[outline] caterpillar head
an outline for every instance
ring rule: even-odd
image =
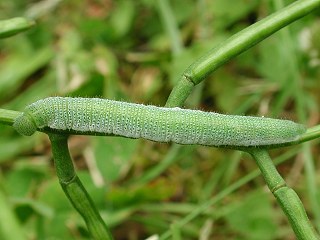
[[[30,136],[36,132],[37,128],[32,118],[26,114],[24,113],[23,113],[16,118],[14,122],[13,127],[16,131],[23,135]]]

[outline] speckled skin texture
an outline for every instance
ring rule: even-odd
[[[253,146],[279,144],[296,140],[305,130],[304,126],[288,120],[284,120],[261,117],[226,115],[216,113],[176,108],[167,108],[109,100],[105,99],[92,98],[50,97],[38,101],[26,107],[25,112],[15,120],[14,127],[17,131],[24,135],[32,135],[37,129],[41,129],[45,127],[61,130],[72,130],[80,132],[86,132],[112,134],[124,136],[132,138],[143,138],[159,142],[173,142],[181,144],[196,144],[212,146]]]

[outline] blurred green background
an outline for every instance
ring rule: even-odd
[[[0,41],[0,104],[2,109],[21,110],[28,104],[48,96],[98,97],[163,106],[172,88],[183,71],[200,56],[226,38],[293,1],[247,0],[174,0],[161,2],[161,0],[84,0],[46,0],[40,1],[0,0],[0,20],[23,15],[37,20],[37,25],[27,32]],[[249,156],[238,152],[200,146],[182,146],[114,137],[72,136],[68,142],[78,174],[106,221],[112,229],[115,239],[145,239],[152,235],[172,234],[179,239],[228,239],[251,240],[294,239],[294,234],[261,177],[255,178],[257,168]],[[320,10],[282,30],[225,65],[208,78],[194,90],[184,107],[230,114],[256,115],[290,119],[311,126],[319,124],[320,83]],[[0,193],[6,198],[5,205],[15,213],[20,224],[28,239],[89,239],[84,222],[68,202],[61,189],[54,171],[48,138],[40,132],[28,138],[18,135],[11,127],[0,125]],[[287,160],[278,167],[279,171],[300,196],[315,227],[320,230],[319,159],[319,141],[271,152],[272,156]],[[229,191],[227,195],[206,208],[205,212],[180,227],[178,222],[203,203]],[[172,29],[178,32],[178,38],[173,38]],[[239,184],[235,191],[231,191],[233,183]],[[240,182],[245,177],[248,181]]]

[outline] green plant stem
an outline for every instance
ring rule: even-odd
[[[182,154],[181,150],[182,146],[177,144],[173,144],[170,149],[165,158],[155,166],[149,170],[145,172],[142,176],[140,176],[137,178],[130,180],[130,185],[132,184],[141,185],[145,184],[149,182],[158,176],[171,165],[180,159],[182,157],[178,157]]]
[[[2,38],[6,38],[14,35],[27,30],[36,24],[35,23],[33,20],[32,20],[20,17],[16,17],[18,18],[13,18],[5,20],[0,21],[0,39]]]
[[[179,55],[182,51],[183,50],[183,46],[179,33],[176,21],[168,0],[157,0],[158,10],[159,10],[159,14],[163,23],[163,25],[171,41],[172,51],[173,55]]]
[[[181,228],[214,205],[223,199],[227,196],[255,178],[259,176],[261,173],[258,169],[251,172],[245,176],[233,183],[210,199],[209,200],[202,203],[197,207],[192,210],[189,214],[180,220],[176,222],[175,221],[176,226]],[[293,156],[297,154],[298,150],[297,149],[290,152],[284,154],[279,157],[275,160],[275,165],[277,165],[284,162],[289,159]],[[161,235],[159,239],[162,240],[169,239],[172,233],[171,234],[170,230],[167,231]]]
[[[303,78],[301,75],[301,63],[303,60],[298,57],[299,55],[296,45],[296,39],[291,35],[290,26],[281,31],[279,35],[281,41],[281,45],[286,49],[284,59],[286,59],[286,71],[288,76],[282,87],[283,91],[278,94],[284,96],[279,98],[282,100],[276,109],[279,110],[272,112],[277,116],[284,107],[284,105],[288,103],[289,98],[293,98],[295,102],[295,109],[300,123],[307,123],[307,112],[308,106],[304,96],[306,93],[303,84]],[[311,152],[312,151],[310,143],[304,143],[302,147],[302,154],[304,161],[305,176],[307,185],[309,199],[312,213],[314,218],[313,222],[318,232],[320,231],[320,205],[317,197],[318,193],[317,186],[315,165]],[[283,8],[284,4],[284,0],[273,0],[273,4],[277,10]]]
[[[65,193],[75,209],[78,211],[86,223],[86,224],[91,235],[94,239],[109,240],[113,240],[111,233],[102,219],[93,202],[76,174],[74,170],[73,163],[69,153],[66,135],[48,134],[52,145],[52,150],[55,166],[60,183]]]
[[[318,232],[320,231],[320,209],[318,198],[318,194],[319,192],[316,174],[317,174],[315,167],[314,158],[313,160],[311,145],[310,143],[304,143],[302,146],[302,153],[304,161],[304,165],[306,182],[308,187],[308,193],[310,201],[310,205],[313,213],[315,226]]]
[[[318,125],[307,129],[307,131],[303,134],[301,136],[298,140],[293,143],[293,145],[297,143],[300,143],[309,141],[320,137],[320,125]]]
[[[169,107],[173,107],[182,106],[195,85],[199,83],[208,75],[229,60],[255,45],[277,31],[298,19],[306,15],[315,9],[320,6],[320,0],[305,0],[301,1],[297,1],[273,14],[250,26],[231,37],[210,51],[193,64],[188,67],[177,84],[173,89],[167,101],[166,106]]]
[[[295,191],[287,186],[284,180],[280,175],[276,169],[274,164],[271,159],[268,153],[265,149],[257,149],[251,149],[249,152],[255,160],[270,190],[276,198],[282,209],[286,215],[296,235],[299,240],[315,240],[320,238],[315,231],[310,222],[307,216],[306,212],[302,203]]]
[[[13,111],[12,110],[0,109],[0,124],[3,124],[12,126],[16,117],[17,117],[21,114],[22,114],[21,112]]]

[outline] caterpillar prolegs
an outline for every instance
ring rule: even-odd
[[[296,140],[300,135],[306,131],[304,126],[288,120],[284,120],[260,117],[229,115],[187,109],[158,107],[151,105],[146,105],[94,98],[50,97],[38,101],[26,107],[25,112],[16,118],[13,127],[20,133],[24,135],[31,135],[38,129],[40,130],[46,127],[58,130],[72,130],[76,132],[88,132],[94,134],[111,134],[123,136],[131,138],[143,138],[159,142],[174,142],[180,144],[195,144],[211,146],[251,146],[270,145],[284,143]]]

